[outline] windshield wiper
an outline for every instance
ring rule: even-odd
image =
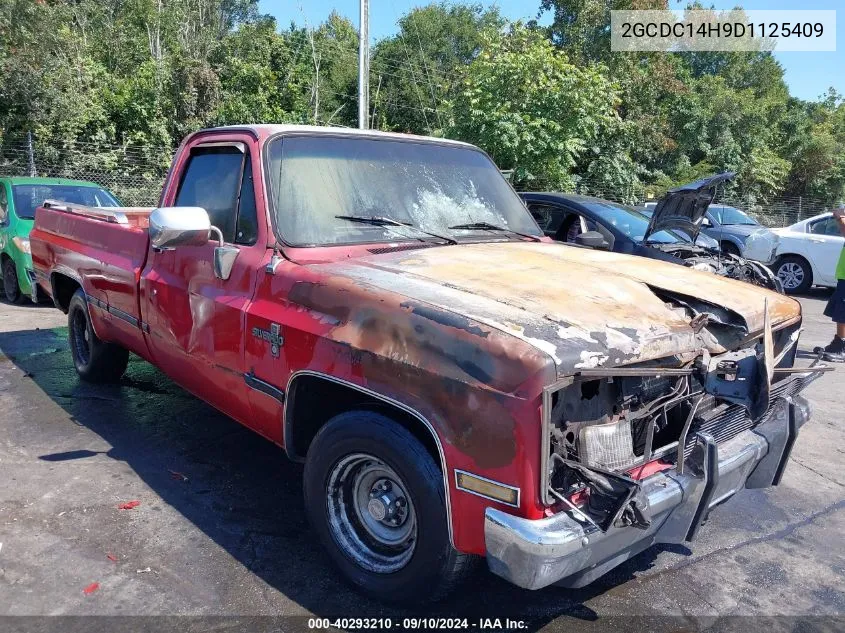
[[[379,226],[388,228],[397,227],[407,227],[429,236],[441,240],[450,245],[457,245],[458,241],[450,237],[444,236],[426,231],[409,222],[405,222],[384,216],[366,216],[344,215],[335,215],[334,218],[375,226]],[[417,239],[425,241],[418,237]]]
[[[455,225],[448,227],[451,230],[455,229],[478,230],[498,231],[511,233],[512,234],[527,238],[537,242],[542,241],[538,236],[522,233],[509,228],[485,222],[475,222],[473,223],[468,223]]]

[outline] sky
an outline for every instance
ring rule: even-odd
[[[797,52],[775,53],[785,70],[785,80],[793,96],[814,101],[831,86],[845,94],[845,42],[835,52]],[[358,24],[359,0],[259,0],[260,11],[276,16],[280,26],[285,28],[292,20],[301,25],[306,19],[310,25],[320,24],[334,9]],[[839,4],[844,9],[837,14],[837,33],[845,33],[845,8],[839,0],[704,0],[703,5],[711,4],[718,9],[730,9],[738,4],[747,9],[836,9]],[[427,0],[370,0],[370,34],[373,41],[389,36],[397,30],[397,19],[413,7],[428,4]],[[510,20],[535,18],[541,0],[499,0],[495,3],[481,0],[484,6],[497,5],[504,16]],[[670,0],[671,8],[683,8],[686,2],[680,3]]]

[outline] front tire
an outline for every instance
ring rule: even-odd
[[[813,277],[812,268],[809,263],[801,257],[792,255],[787,255],[780,259],[775,268],[775,274],[780,280],[786,294],[800,294],[805,293],[811,288],[813,281]]]
[[[4,295],[9,303],[18,304],[23,301],[23,296],[18,281],[16,266],[14,262],[11,258],[6,258],[3,263],[2,269],[3,277]]]
[[[442,472],[433,458],[408,430],[384,415],[368,411],[352,411],[335,416],[318,433],[308,450],[304,476],[304,494],[307,517],[329,554],[347,580],[364,592],[380,601],[401,602],[425,602],[443,598],[469,571],[471,557],[456,551],[450,544],[446,499]]]
[[[127,368],[129,351],[112,343],[106,343],[99,339],[94,332],[84,291],[79,287],[70,300],[68,311],[68,338],[75,367],[78,374],[85,381],[97,383],[111,383],[119,381]]]

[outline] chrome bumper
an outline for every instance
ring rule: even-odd
[[[778,485],[799,429],[810,417],[809,403],[799,395],[775,401],[776,409],[766,421],[718,446],[709,435],[698,434],[693,452],[686,460],[683,475],[673,469],[652,475],[641,482],[642,492],[648,503],[649,528],[613,527],[604,533],[590,524],[576,520],[569,511],[545,519],[531,520],[513,516],[492,508],[486,509],[485,534],[488,566],[492,572],[523,588],[537,589],[556,583],[570,587],[580,587],[590,583],[614,567],[654,544],[661,543],[679,543],[691,540],[710,510],[745,487],[758,488]]]

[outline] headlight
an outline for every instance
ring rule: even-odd
[[[630,422],[626,418],[614,423],[586,426],[581,428],[579,450],[584,464],[588,466],[599,467],[609,470],[621,470],[636,464],[637,458],[634,453],[633,442]]]
[[[27,238],[17,237],[16,235],[12,240],[15,246],[22,252],[26,254],[31,254],[30,240]]]

